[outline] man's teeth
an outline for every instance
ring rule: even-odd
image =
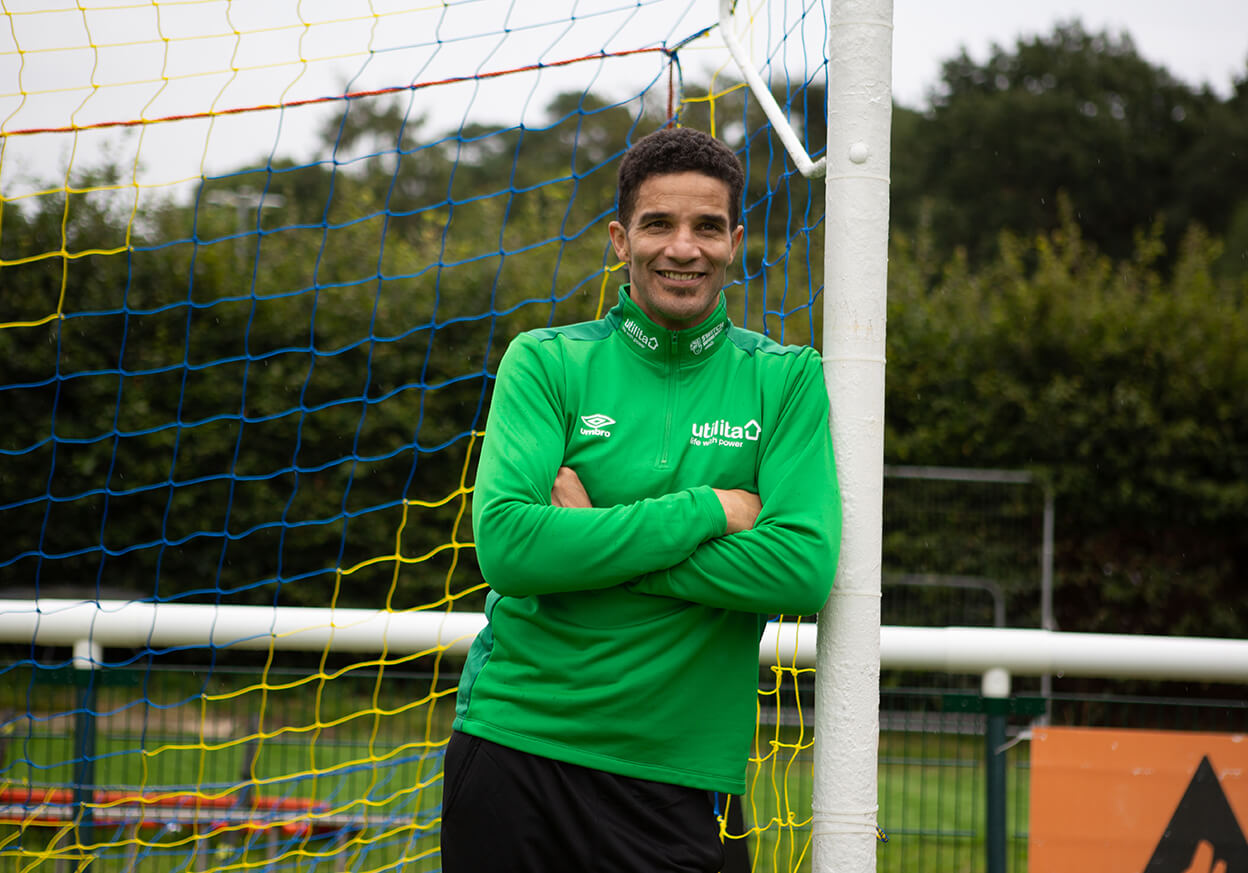
[[[679,281],[692,280],[698,278],[700,274],[695,272],[659,271],[660,275],[666,278]]]

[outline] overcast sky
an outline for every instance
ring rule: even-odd
[[[939,75],[941,61],[954,57],[963,46],[974,60],[985,60],[993,43],[1011,47],[1020,36],[1051,33],[1056,23],[1079,19],[1087,31],[1127,32],[1141,55],[1151,62],[1168,68],[1178,79],[1196,86],[1207,83],[1223,96],[1229,96],[1234,76],[1244,80],[1248,71],[1248,0],[1024,0],[894,0],[894,95],[901,104],[917,108]]]
[[[81,167],[104,153],[117,165],[141,168],[135,176],[141,187],[171,184],[273,155],[304,159],[331,110],[323,107],[229,114],[228,110],[307,99],[461,77],[642,46],[672,45],[717,20],[718,0],[457,0],[444,4],[414,4],[407,0],[167,0],[149,5],[113,0],[58,0],[5,0],[0,9],[0,131],[10,131],[212,112],[214,117],[110,129],[101,133],[24,135],[0,138],[0,192],[10,197],[33,190],[30,176],[64,180],[67,165]],[[1248,76],[1248,0],[894,0],[893,87],[898,103],[919,109],[938,80],[940,64],[964,49],[976,60],[985,60],[993,43],[1011,48],[1019,37],[1051,33],[1057,23],[1079,19],[1087,30],[1129,34],[1144,57],[1191,85],[1208,84],[1225,97],[1234,78]],[[587,87],[620,98],[634,82],[665,81],[665,58],[651,53],[410,92],[413,112],[430,118],[426,129],[448,130],[465,119],[487,122],[535,120],[552,94]],[[774,52],[778,34],[802,27],[797,16],[822,28],[820,0],[771,0],[771,12],[784,18],[782,26],[759,24],[742,37],[757,58]],[[687,74],[714,69],[737,75],[715,31],[680,51]],[[795,50],[791,64],[822,57],[823,45],[816,34],[804,51]],[[737,23],[759,14],[763,0],[737,0]]]

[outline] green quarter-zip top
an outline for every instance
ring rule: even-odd
[[[712,316],[694,328],[675,332],[659,327],[631,299],[625,285],[618,304],[601,320],[528,332],[515,339],[500,362],[472,503],[479,566],[491,590],[485,607],[489,623],[472,644],[457,699],[456,729],[530,753],[628,776],[741,794],[753,735],[758,677],[758,640],[767,615],[810,614],[823,607],[834,577],[840,535],[840,510],[820,358],[812,348],[785,346],[730,324],[722,296]],[[763,506],[753,529],[730,535],[716,489],[746,489],[759,495]],[[560,465],[576,470],[594,506],[590,509],[551,506],[551,490]]]

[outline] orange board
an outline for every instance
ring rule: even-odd
[[[1248,844],[1244,836],[1248,821],[1248,735],[1115,729],[1051,728],[1034,729],[1031,748],[1029,873],[1067,873],[1091,869],[1103,873],[1232,873],[1248,869]]]

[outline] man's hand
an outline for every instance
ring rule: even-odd
[[[761,500],[756,494],[742,489],[713,489],[723,508],[727,521],[727,533],[731,534],[752,528],[761,510]],[[570,508],[593,508],[586,490],[577,473],[569,467],[561,466],[557,472],[551,495],[551,506]]]
[[[727,534],[731,534],[752,529],[761,509],[761,501],[757,494],[740,489],[723,490],[718,488],[713,490],[719,499],[724,510],[728,524]]]
[[[551,506],[571,508],[592,508],[592,504],[586,490],[577,473],[569,467],[561,466],[558,470],[551,494]]]

